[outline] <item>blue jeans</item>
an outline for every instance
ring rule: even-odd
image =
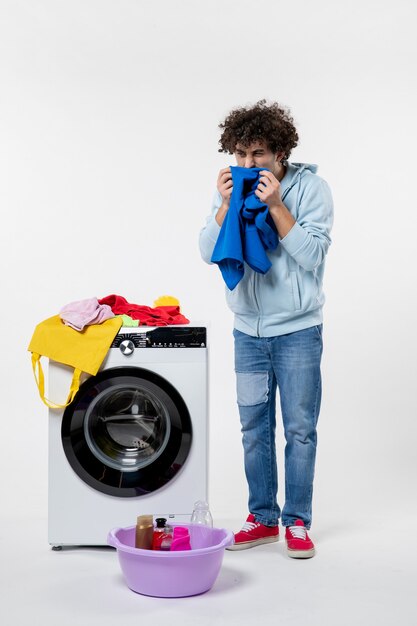
[[[244,452],[245,471],[249,489],[249,510],[258,522],[270,526],[277,525],[280,517],[284,526],[293,525],[296,519],[302,519],[307,529],[311,526],[313,484],[317,439],[316,427],[321,403],[321,380],[320,365],[322,353],[322,324],[285,335],[266,338],[249,336],[235,329],[233,333],[235,340],[235,367],[237,383],[237,400],[239,408]],[[278,385],[286,444],[285,449],[285,503],[282,512],[277,502],[278,483],[275,440],[276,418],[276,391]]]

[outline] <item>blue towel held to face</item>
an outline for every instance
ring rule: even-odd
[[[226,285],[232,291],[244,276],[244,262],[256,272],[264,274],[270,269],[271,263],[266,253],[267,250],[274,250],[277,246],[279,241],[277,231],[267,206],[258,199],[255,193],[259,183],[259,172],[267,168],[247,168],[232,166],[231,168],[233,187],[229,208],[224,219],[212,256],[211,261],[219,266]]]

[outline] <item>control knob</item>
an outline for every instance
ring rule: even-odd
[[[133,353],[135,348],[134,343],[130,340],[123,340],[120,345],[120,350],[125,356],[129,356]]]

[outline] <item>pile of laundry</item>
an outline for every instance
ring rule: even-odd
[[[189,320],[181,314],[178,300],[171,296],[162,296],[155,301],[153,307],[128,302],[123,296],[113,294],[100,299],[94,297],[68,303],[60,310],[59,315],[64,324],[78,331],[82,331],[87,326],[101,323],[113,317],[121,317],[123,326],[133,327],[142,326],[162,326],[188,324]]]

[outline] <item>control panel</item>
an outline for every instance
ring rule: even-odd
[[[207,344],[206,333],[206,328],[202,327],[186,327],[182,328],[176,327],[162,327],[147,331],[145,329],[116,335],[110,348],[120,348],[123,352],[128,354],[135,348],[206,348]]]

